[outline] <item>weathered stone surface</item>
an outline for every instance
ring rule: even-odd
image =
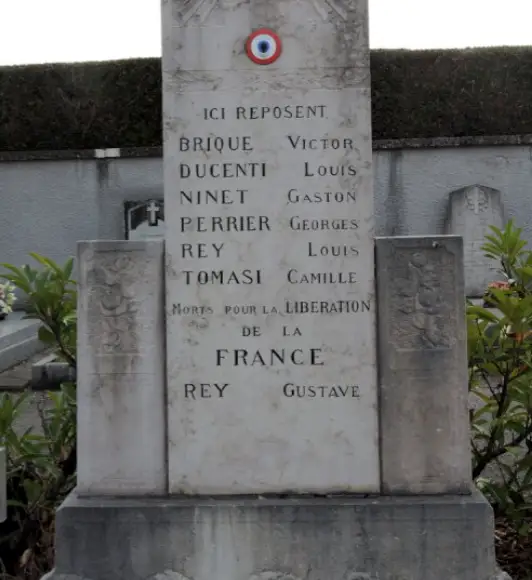
[[[472,496],[338,498],[249,500],[238,498],[209,500],[155,499],[80,499],[72,494],[58,511],[56,570],[53,578],[68,580],[68,574],[92,580],[214,580],[424,580],[490,580],[495,571],[493,544],[493,521],[491,509],[483,497],[476,493]]]
[[[471,488],[471,462],[469,445],[468,396],[463,260],[462,239],[454,236],[377,238],[377,286],[379,310],[379,353],[382,486],[385,493],[469,493]]]
[[[80,242],[78,250],[79,265],[77,398],[78,402],[78,459],[77,488],[81,494],[159,494],[166,491],[164,359],[164,270],[163,243],[159,241],[133,242]]]
[[[446,225],[446,233],[463,236],[464,242],[465,289],[467,296],[476,297],[482,296],[486,290],[489,283],[500,278],[497,273],[498,265],[495,261],[485,257],[481,248],[486,241],[484,236],[493,234],[489,226],[504,227],[505,221],[501,192],[492,188],[478,185],[474,185],[452,192],[449,197],[448,215]]]
[[[278,492],[371,492],[379,489],[374,285],[373,204],[371,163],[370,100],[367,35],[367,2],[278,0],[190,2],[171,0],[163,3],[163,54],[167,279],[169,427],[169,480],[172,493],[226,494]],[[279,60],[267,66],[253,64],[244,51],[247,36],[262,25],[275,30],[284,46]]]

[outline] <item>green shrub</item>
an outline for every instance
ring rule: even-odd
[[[58,356],[75,367],[76,362],[77,318],[76,312],[77,300],[76,282],[71,278],[73,269],[73,258],[68,259],[65,265],[61,267],[52,260],[35,253],[29,253],[42,268],[36,269],[29,266],[18,267],[8,264],[1,264],[7,271],[0,278],[4,278],[23,292],[29,301],[26,317],[39,320],[42,324],[39,330],[39,338],[46,344],[54,347]]]
[[[469,387],[474,408],[471,413],[472,435],[473,475],[478,486],[490,500],[497,514],[512,519],[524,533],[528,532],[527,518],[532,516],[532,277],[532,252],[526,249],[520,230],[510,222],[503,231],[492,227],[493,235],[487,236],[483,249],[485,254],[499,263],[500,282],[487,289],[484,306],[469,305],[467,312],[468,331]]]
[[[4,393],[0,400],[0,445],[5,446],[7,453],[7,482],[8,518],[0,527],[0,559],[2,576],[36,580],[53,567],[55,510],[75,485],[76,463],[76,389],[74,384],[65,384],[60,392],[48,393],[52,406],[40,409],[42,433],[36,433],[31,430],[21,433],[15,425],[31,400],[31,392],[19,394]],[[39,270],[26,266],[19,268],[3,263],[7,272],[0,277],[7,279],[25,293],[29,304],[27,316],[41,321],[39,337],[54,349],[58,355],[72,365],[76,365],[76,296],[75,283],[71,278],[73,261],[69,259],[63,268],[51,260],[32,253],[39,266]]]

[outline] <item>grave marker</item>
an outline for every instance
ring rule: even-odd
[[[153,200],[129,202],[124,202],[125,222],[126,231],[125,236],[125,240],[139,241],[153,239],[164,239],[165,233],[165,223],[164,204],[163,200]]]
[[[485,186],[473,185],[450,193],[449,210],[446,226],[447,233],[464,236],[464,253],[465,287],[466,295],[470,297],[481,297],[487,289],[489,283],[498,279],[497,264],[489,258],[485,257],[482,248],[485,242],[485,236],[492,233],[490,225],[503,229],[505,222],[504,211],[500,191]]]

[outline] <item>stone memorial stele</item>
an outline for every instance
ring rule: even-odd
[[[490,580],[495,569],[492,508],[473,488],[469,453],[463,243],[458,235],[374,239],[367,0],[163,0],[164,240],[92,241],[79,243],[78,354],[78,485],[57,512],[55,580]]]
[[[366,3],[362,2],[240,2],[221,0],[214,2],[164,2],[164,50],[165,158],[167,337],[170,491],[175,493],[370,492],[379,490],[374,274],[374,235],[369,57]],[[282,44],[279,59],[269,65],[256,64],[244,50],[247,35],[266,24],[278,39],[266,31],[258,38],[267,52]]]
[[[504,228],[505,216],[501,192],[489,187],[478,185],[472,185],[452,192],[449,196],[449,203],[446,227],[448,233],[463,236],[464,240],[464,259],[466,294],[470,297],[482,297],[490,282],[497,281],[500,276],[497,271],[497,266],[492,259],[485,256],[482,247],[485,243],[485,236],[493,234],[490,226]]]

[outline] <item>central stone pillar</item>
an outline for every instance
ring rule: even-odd
[[[251,2],[220,0],[207,2],[163,1],[164,156],[166,225],[169,482],[170,493],[196,494],[329,493],[378,492],[379,480],[374,275],[374,234],[367,1],[256,0]]]

